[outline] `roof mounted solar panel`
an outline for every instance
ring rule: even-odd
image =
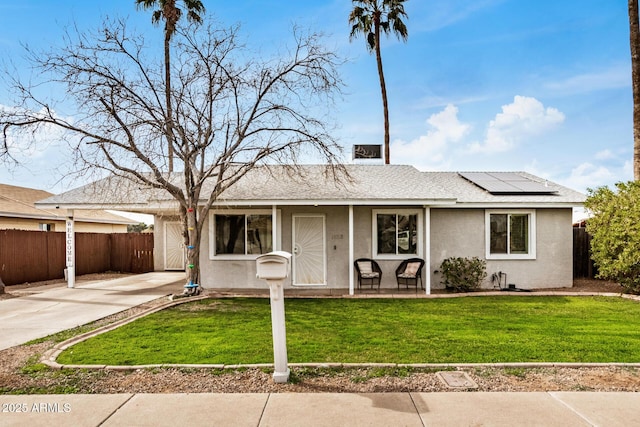
[[[550,195],[558,192],[544,183],[535,181],[525,176],[516,173],[508,172],[465,172],[459,174],[461,177],[492,194],[501,195]]]

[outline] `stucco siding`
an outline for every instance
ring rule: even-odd
[[[0,217],[0,229],[9,229],[33,231],[40,231],[40,224],[52,224],[51,231],[65,231],[65,221],[40,219],[13,218],[7,217]],[[95,223],[75,221],[74,228],[76,232],[85,233],[127,233],[127,224],[121,224]]]
[[[444,259],[451,257],[479,257],[484,258],[484,209],[431,209],[431,259],[428,267],[429,271],[424,274],[431,274],[431,286],[435,289],[445,288],[441,283],[442,276],[436,273]]]
[[[97,233],[127,233],[127,225],[119,224],[86,223],[84,222],[75,221],[74,228],[76,232]],[[60,225],[56,224],[56,231],[64,231],[65,227],[65,223],[60,223]]]
[[[536,227],[536,260],[487,260],[487,279],[483,286],[491,289],[490,274],[499,271],[506,273],[508,282],[525,289],[572,286],[572,246],[571,209],[536,209],[535,213]],[[435,273],[444,259],[450,257],[486,257],[485,236],[485,209],[431,208],[430,213],[430,260],[425,267],[424,275],[430,275],[432,289],[442,289],[440,274]],[[280,245],[277,249],[293,253],[292,240],[293,219],[295,215],[323,215],[325,219],[326,285],[319,288],[342,289],[347,290],[349,286],[349,233],[348,222],[349,210],[348,206],[328,207],[304,207],[278,206]],[[247,288],[259,289],[267,285],[256,277],[255,256],[217,257],[210,252],[211,227],[209,222],[211,217],[207,215],[201,243],[201,284],[207,288]],[[376,259],[383,271],[382,288],[396,288],[395,269],[401,260],[380,258],[373,254],[372,233],[372,214],[376,207],[356,207],[352,208],[354,213],[354,259],[363,257]],[[171,217],[159,218],[155,218],[155,265],[158,270],[164,269],[164,222],[177,220]],[[292,283],[289,278],[284,286],[291,289]],[[426,251],[422,247],[421,256],[426,259]],[[358,283],[354,277],[354,287]]]
[[[309,286],[311,288],[349,289],[349,229],[348,224],[349,210],[348,206],[328,207],[301,207],[279,206],[281,245],[279,249],[292,253],[293,249],[292,244],[293,216],[298,215],[323,215],[325,219],[326,233],[325,241],[326,249],[326,285],[321,287]],[[208,249],[211,235],[208,231],[203,236],[201,259],[202,283],[205,287],[224,288],[240,287],[245,288],[261,288],[267,285],[255,277],[255,256],[250,259],[222,260],[212,259]],[[354,258],[365,257],[371,257],[371,216],[372,208],[362,207],[354,207]],[[395,279],[393,275],[397,262],[380,261],[385,271],[383,275],[383,286],[395,286]],[[293,287],[290,279],[285,284],[286,289]],[[209,230],[209,216],[205,228]]]
[[[483,287],[491,288],[490,275],[499,271],[507,274],[507,282],[519,288],[528,289],[558,287],[571,287],[573,280],[573,266],[572,213],[572,209],[536,209],[536,260],[487,260],[487,277]],[[485,211],[481,209],[431,209],[431,256],[430,270],[433,289],[443,289],[440,275],[435,273],[443,260],[449,257],[486,257],[485,240]]]
[[[487,270],[489,275],[500,270],[507,274],[507,282],[523,289],[573,287],[573,246],[572,209],[538,209],[536,212],[537,224],[536,228],[537,232],[536,240],[537,244],[536,260],[510,261],[488,261]]]
[[[348,263],[349,253],[348,207],[279,207],[278,211],[280,220],[280,250],[293,253],[292,240],[293,219],[294,215],[320,215],[325,217],[325,228],[326,284],[320,288],[348,288],[348,281],[349,267]],[[239,259],[218,259],[210,253],[209,249],[211,236],[210,217],[208,215],[202,241],[201,264],[202,283],[204,287],[223,288],[262,288],[267,286],[265,282],[256,278],[255,260],[256,256],[237,257]],[[292,287],[291,278],[284,285],[288,288]],[[319,286],[307,286],[312,289]]]
[[[56,224],[56,221],[38,220],[18,218],[0,217],[0,229],[13,230],[11,229],[20,230],[39,231],[39,224],[42,223],[52,224],[52,231],[64,230],[64,222],[60,222],[59,224]],[[62,227],[60,229],[57,227]]]

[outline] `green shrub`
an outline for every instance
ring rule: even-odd
[[[479,289],[483,281],[487,277],[486,268],[486,261],[475,257],[471,258],[451,257],[442,261],[439,271],[442,275],[442,282],[446,288],[451,289],[457,292],[468,292],[474,290]]]
[[[640,294],[640,182],[629,182],[616,184],[617,192],[605,187],[601,187],[595,190],[589,189],[585,206],[592,215],[587,222],[587,230],[592,237],[591,246],[593,259],[598,268],[598,277],[615,281],[622,285],[629,293]]]

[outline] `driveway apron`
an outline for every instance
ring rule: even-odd
[[[0,351],[45,336],[92,322],[172,293],[180,293],[185,280],[185,272],[153,272],[111,280],[82,283],[77,283],[75,288],[56,288],[18,298],[0,300]]]

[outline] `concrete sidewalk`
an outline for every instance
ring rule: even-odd
[[[153,272],[111,280],[77,283],[75,288],[59,287],[38,292],[36,287],[30,290],[31,294],[12,299],[0,300],[0,350],[22,344],[31,340],[89,323],[169,294],[182,292],[185,279],[185,272]]]
[[[184,425],[195,426],[302,426],[306,427],[325,426],[485,426],[627,426],[640,425],[640,393],[557,392],[521,393],[451,392],[449,393],[311,394],[306,393],[258,394],[148,394],[0,396],[0,426],[45,426],[62,425],[85,426],[166,426]]]

